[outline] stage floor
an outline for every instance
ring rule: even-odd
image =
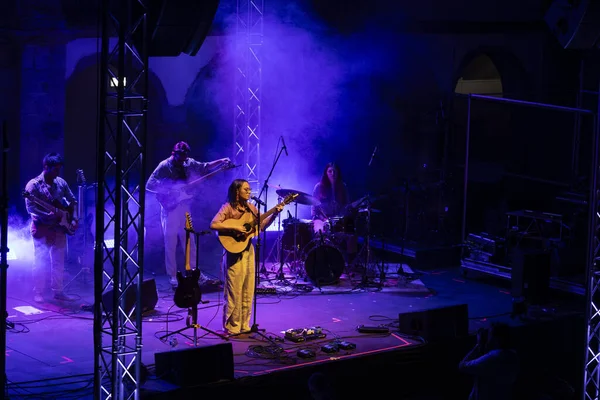
[[[251,378],[345,359],[413,348],[422,345],[418,338],[409,337],[397,332],[397,314],[464,303],[469,305],[470,331],[488,325],[492,319],[505,318],[513,324],[523,323],[508,317],[513,307],[509,289],[488,281],[468,280],[460,275],[460,268],[442,269],[418,273],[409,280],[395,276],[399,265],[388,265],[385,284],[360,286],[360,275],[338,285],[325,286],[320,290],[309,284],[288,274],[286,285],[274,280],[261,279],[261,287],[274,287],[278,294],[258,295],[256,316],[259,327],[272,339],[283,338],[283,331],[292,328],[321,327],[327,338],[296,344],[286,340],[275,342],[285,350],[276,356],[249,357],[246,352],[251,345],[269,346],[269,342],[260,337],[231,338],[234,354],[235,378]],[[93,304],[92,287],[75,280],[68,293],[81,297],[78,301],[67,303],[50,300],[42,304],[33,303],[27,280],[8,281],[8,320],[16,325],[7,332],[7,372],[11,398],[31,398],[31,393],[44,393],[50,398],[91,398],[93,362],[93,313],[81,309],[82,304]],[[178,335],[162,338],[166,334],[184,327],[187,310],[177,309],[173,304],[173,293],[165,276],[155,276],[159,298],[155,311],[143,318],[143,361],[152,376],[155,353],[188,348],[194,344],[189,337]],[[202,295],[209,302],[200,306],[197,319],[201,325],[218,332],[221,328],[223,296],[220,290]],[[356,349],[332,354],[321,353],[319,346],[338,339],[356,344]],[[391,328],[391,334],[360,334],[356,328],[360,325],[385,325]],[[161,380],[149,379],[146,384],[153,392],[168,391],[176,387]],[[209,345],[224,342],[220,337],[199,330],[199,345]],[[316,349],[316,358],[306,360],[295,356],[299,348]],[[277,271],[278,265],[267,265],[267,271]],[[186,332],[191,336],[194,332],[190,329]],[[413,272],[405,266],[405,271]]]

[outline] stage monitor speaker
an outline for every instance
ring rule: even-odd
[[[142,281],[142,285],[141,308],[143,313],[154,309],[158,301],[158,294],[155,280],[153,278]],[[130,312],[133,308],[135,304],[137,295],[137,286],[132,284],[126,291],[124,295],[125,301],[125,311]],[[111,289],[103,294],[103,299],[104,307],[110,310],[113,306],[113,290]]]
[[[149,0],[147,4],[148,8],[148,21],[147,42],[148,56],[179,56],[182,52],[194,57],[201,47],[210,29],[219,5],[219,0]],[[133,40],[136,47],[140,53],[143,47],[142,33],[140,28],[134,32]]]
[[[399,331],[405,334],[419,336],[430,342],[468,336],[468,304],[461,304],[438,308],[399,314]]]
[[[549,293],[551,262],[551,255],[550,251],[517,249],[512,250],[510,255],[511,261],[511,293],[512,297],[523,297],[533,304],[542,304],[548,300]]]
[[[598,40],[600,36],[600,3],[596,0],[554,0],[545,15],[545,20],[551,31],[557,38],[564,49],[592,49],[598,47]]]
[[[220,380],[233,380],[234,376],[233,351],[231,342],[227,342],[212,345],[196,347],[159,353],[155,353],[155,364],[156,376],[174,384],[183,387],[216,382]]]

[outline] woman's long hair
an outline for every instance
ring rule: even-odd
[[[335,201],[339,204],[344,205],[348,203],[347,193],[344,186],[344,182],[341,171],[338,165],[334,162],[330,162],[325,166],[320,182],[320,194],[319,192],[320,201],[324,199],[329,199],[331,195],[332,191],[331,183],[328,177],[327,172],[330,167],[336,170],[337,174],[335,186],[335,199],[330,199]]]
[[[239,203],[237,193],[244,183],[247,183],[248,181],[244,179],[235,179],[230,185],[228,189],[227,198],[227,200],[234,209],[238,208]]]

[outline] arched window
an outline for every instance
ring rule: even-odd
[[[503,92],[501,77],[496,67],[491,59],[486,54],[480,54],[471,61],[463,70],[461,76],[458,80],[455,89],[455,93],[466,94],[482,94],[501,97]]]

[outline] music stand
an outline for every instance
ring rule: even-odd
[[[188,315],[186,318],[186,326],[180,329],[162,336],[158,339],[163,340],[172,335],[179,334],[193,341],[194,346],[198,346],[198,328],[208,333],[216,336],[224,340],[229,340],[228,336],[220,334],[198,323],[198,304],[205,304],[209,303],[209,300],[202,300],[202,292],[199,285],[198,287],[199,293],[200,294],[198,303],[194,304],[188,308]],[[195,269],[199,271],[199,236],[213,234],[212,231],[196,231],[192,229],[185,228],[186,234],[186,242],[191,234],[194,234],[195,238],[196,257],[195,264]],[[193,337],[191,338],[182,332],[188,329],[193,329]]]

